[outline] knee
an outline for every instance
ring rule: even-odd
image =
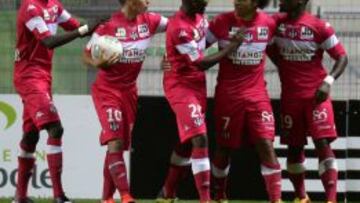
[[[108,151],[111,153],[119,152],[123,150],[124,145],[122,140],[120,139],[114,139],[116,140],[109,141],[107,145],[108,147]]]
[[[36,145],[38,143],[40,135],[39,137],[39,131],[31,131],[33,132],[28,132],[23,135],[22,141],[24,144],[31,145]]]
[[[205,134],[201,134],[197,136],[196,136],[191,140],[193,147],[198,148],[204,148],[208,147],[208,140],[206,135]]]
[[[47,126],[46,127],[47,130],[50,137],[56,139],[61,139],[64,132],[64,129],[60,123],[54,123],[56,124],[51,124]]]
[[[322,149],[329,146],[329,141],[326,139],[321,139],[317,140],[314,140],[314,144],[317,150]]]
[[[215,152],[215,157],[226,158],[228,159],[231,155],[232,151],[231,149],[227,147],[217,146]]]
[[[259,155],[265,159],[267,160],[271,158],[272,159],[276,157],[275,151],[273,147],[273,142],[271,140],[267,139],[262,139],[256,143],[256,149]]]
[[[32,131],[24,134],[20,143],[20,145],[21,149],[27,152],[31,152],[31,153],[35,152],[36,146],[39,140],[39,131]]]

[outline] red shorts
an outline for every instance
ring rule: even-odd
[[[96,111],[101,124],[102,130],[100,134],[100,145],[106,145],[110,141],[116,139],[122,139],[124,143],[125,150],[129,149],[131,141],[131,135],[136,116],[137,106],[137,93],[136,89],[128,90],[121,90],[109,89],[108,87],[92,85],[92,96]]]
[[[47,81],[43,81],[38,79],[35,79],[26,81],[19,82],[15,82],[15,87],[21,98],[24,106],[23,113],[23,129],[24,133],[36,130],[42,130],[46,124],[55,122],[59,122],[60,120],[57,110],[52,100],[51,83]]]
[[[281,117],[282,123],[281,144],[287,144],[293,146],[302,146],[307,144],[307,135],[311,136],[313,140],[316,140],[326,138],[331,141],[335,140],[337,136],[332,105],[330,98],[317,106],[312,99],[300,99],[298,100],[291,100],[289,101],[281,100]]]
[[[206,105],[206,91],[204,95],[202,91],[198,92],[194,90],[181,88],[181,89],[174,88],[171,90],[173,95],[174,92],[179,94],[177,94],[170,96],[166,94],[167,99],[170,105],[176,116],[177,124],[180,140],[182,143],[186,142],[190,139],[200,134],[206,134],[207,131],[205,119]]]
[[[270,101],[250,101],[246,100],[235,102],[225,103],[224,99],[215,99],[215,123],[217,138],[217,144],[226,147],[235,149],[244,144],[254,144],[261,139],[267,139],[274,140],[275,132],[275,123],[272,109]]]

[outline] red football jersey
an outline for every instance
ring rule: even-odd
[[[206,46],[206,35],[208,24],[207,20],[203,15],[197,14],[194,19],[188,16],[180,9],[170,20],[166,34],[166,44],[167,58],[171,65],[171,70],[164,72],[164,80],[165,92],[169,85],[180,82],[188,87],[197,89],[205,87],[205,72],[198,70],[198,61],[204,57],[204,53]]]
[[[53,50],[49,49],[42,44],[41,40],[52,35],[55,35],[59,25],[66,30],[72,30],[78,28],[80,24],[64,9],[62,4],[57,0],[50,0],[46,1],[42,0],[23,0],[17,15],[17,37],[15,59],[15,80],[20,78],[25,79],[30,78],[47,79],[51,80],[51,63],[53,54]],[[31,67],[36,66],[36,69]]]
[[[246,21],[237,16],[234,12],[229,12],[218,15],[214,20],[210,22],[208,35],[207,38],[208,43],[218,42],[219,49],[222,49],[230,43],[231,36],[241,28],[245,28],[245,34],[246,36],[241,46],[220,61],[218,80],[216,91],[216,93],[221,95],[225,94],[238,99],[265,100],[269,98],[266,88],[264,77],[264,73],[266,54],[266,48],[269,42],[272,40],[276,27],[275,21],[271,17],[264,13],[259,11],[252,21]]]
[[[167,18],[155,13],[145,13],[137,16],[136,20],[128,20],[121,11],[114,13],[109,21],[99,27],[93,35],[86,48],[89,53],[92,44],[99,36],[107,35],[116,37],[122,44],[124,52],[119,61],[119,62],[108,67],[100,69],[94,84],[107,86],[118,89],[127,89],[136,87],[136,80],[139,74],[141,67],[146,56],[146,50],[150,45],[151,40],[154,35],[159,32],[165,32],[167,25]]]
[[[278,29],[274,40],[275,44],[270,50],[269,55],[275,58],[278,64],[279,72],[282,88],[282,99],[313,98],[316,91],[323,81],[327,74],[327,73],[322,63],[323,56],[325,50],[332,58],[336,59],[346,54],[345,49],[336,36],[334,30],[330,24],[310,14],[305,12],[302,16],[295,20],[291,20],[284,14],[280,14],[274,15],[274,19],[277,21]]]

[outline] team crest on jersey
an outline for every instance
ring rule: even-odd
[[[125,39],[126,37],[126,29],[122,27],[118,27],[116,30],[115,36],[119,39]]]
[[[285,23],[284,25],[283,23],[279,25],[277,31],[279,32],[277,33],[284,34],[285,34],[286,30]]]
[[[199,31],[197,29],[193,29],[193,37],[195,41],[199,41],[201,38]]]
[[[48,11],[49,10],[44,9],[43,11],[44,19],[45,20],[47,21],[51,19],[51,17]]]
[[[268,27],[258,27],[257,29],[258,35],[258,39],[261,40],[267,40],[269,36],[269,31]]]
[[[186,31],[185,30],[181,30],[179,34],[179,38],[187,37],[188,35]]]
[[[140,24],[142,25],[138,25],[138,31],[140,38],[144,38],[150,36],[150,33],[149,28],[147,24]]]
[[[135,31],[133,31],[133,33],[132,31],[130,35],[131,39],[135,40],[139,38],[139,36],[137,32]]]
[[[59,9],[60,8],[56,5],[51,8],[53,12],[57,14]]]
[[[294,28],[293,28],[289,30],[288,35],[290,38],[294,38],[298,36],[298,33],[296,29]]]
[[[309,40],[314,39],[314,35],[313,31],[309,28],[305,26],[303,26],[302,28],[301,26],[301,31],[300,38],[302,39]]]
[[[251,32],[247,32],[245,35],[244,39],[246,40],[244,41],[252,41],[253,39],[253,34]]]

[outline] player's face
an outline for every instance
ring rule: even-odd
[[[257,5],[257,4],[256,0],[234,0],[234,5],[236,13],[240,16],[246,16],[256,11]]]
[[[148,7],[150,3],[149,0],[128,0],[129,4],[129,6],[133,12],[137,12],[134,14],[140,14],[146,11],[147,11]]]
[[[280,11],[283,12],[291,12],[297,9],[297,7],[299,7],[303,1],[304,0],[280,0]]]
[[[209,0],[190,0],[190,5],[189,5],[191,10],[192,10],[193,13],[198,13],[203,14],[205,11],[206,7],[208,4]]]

